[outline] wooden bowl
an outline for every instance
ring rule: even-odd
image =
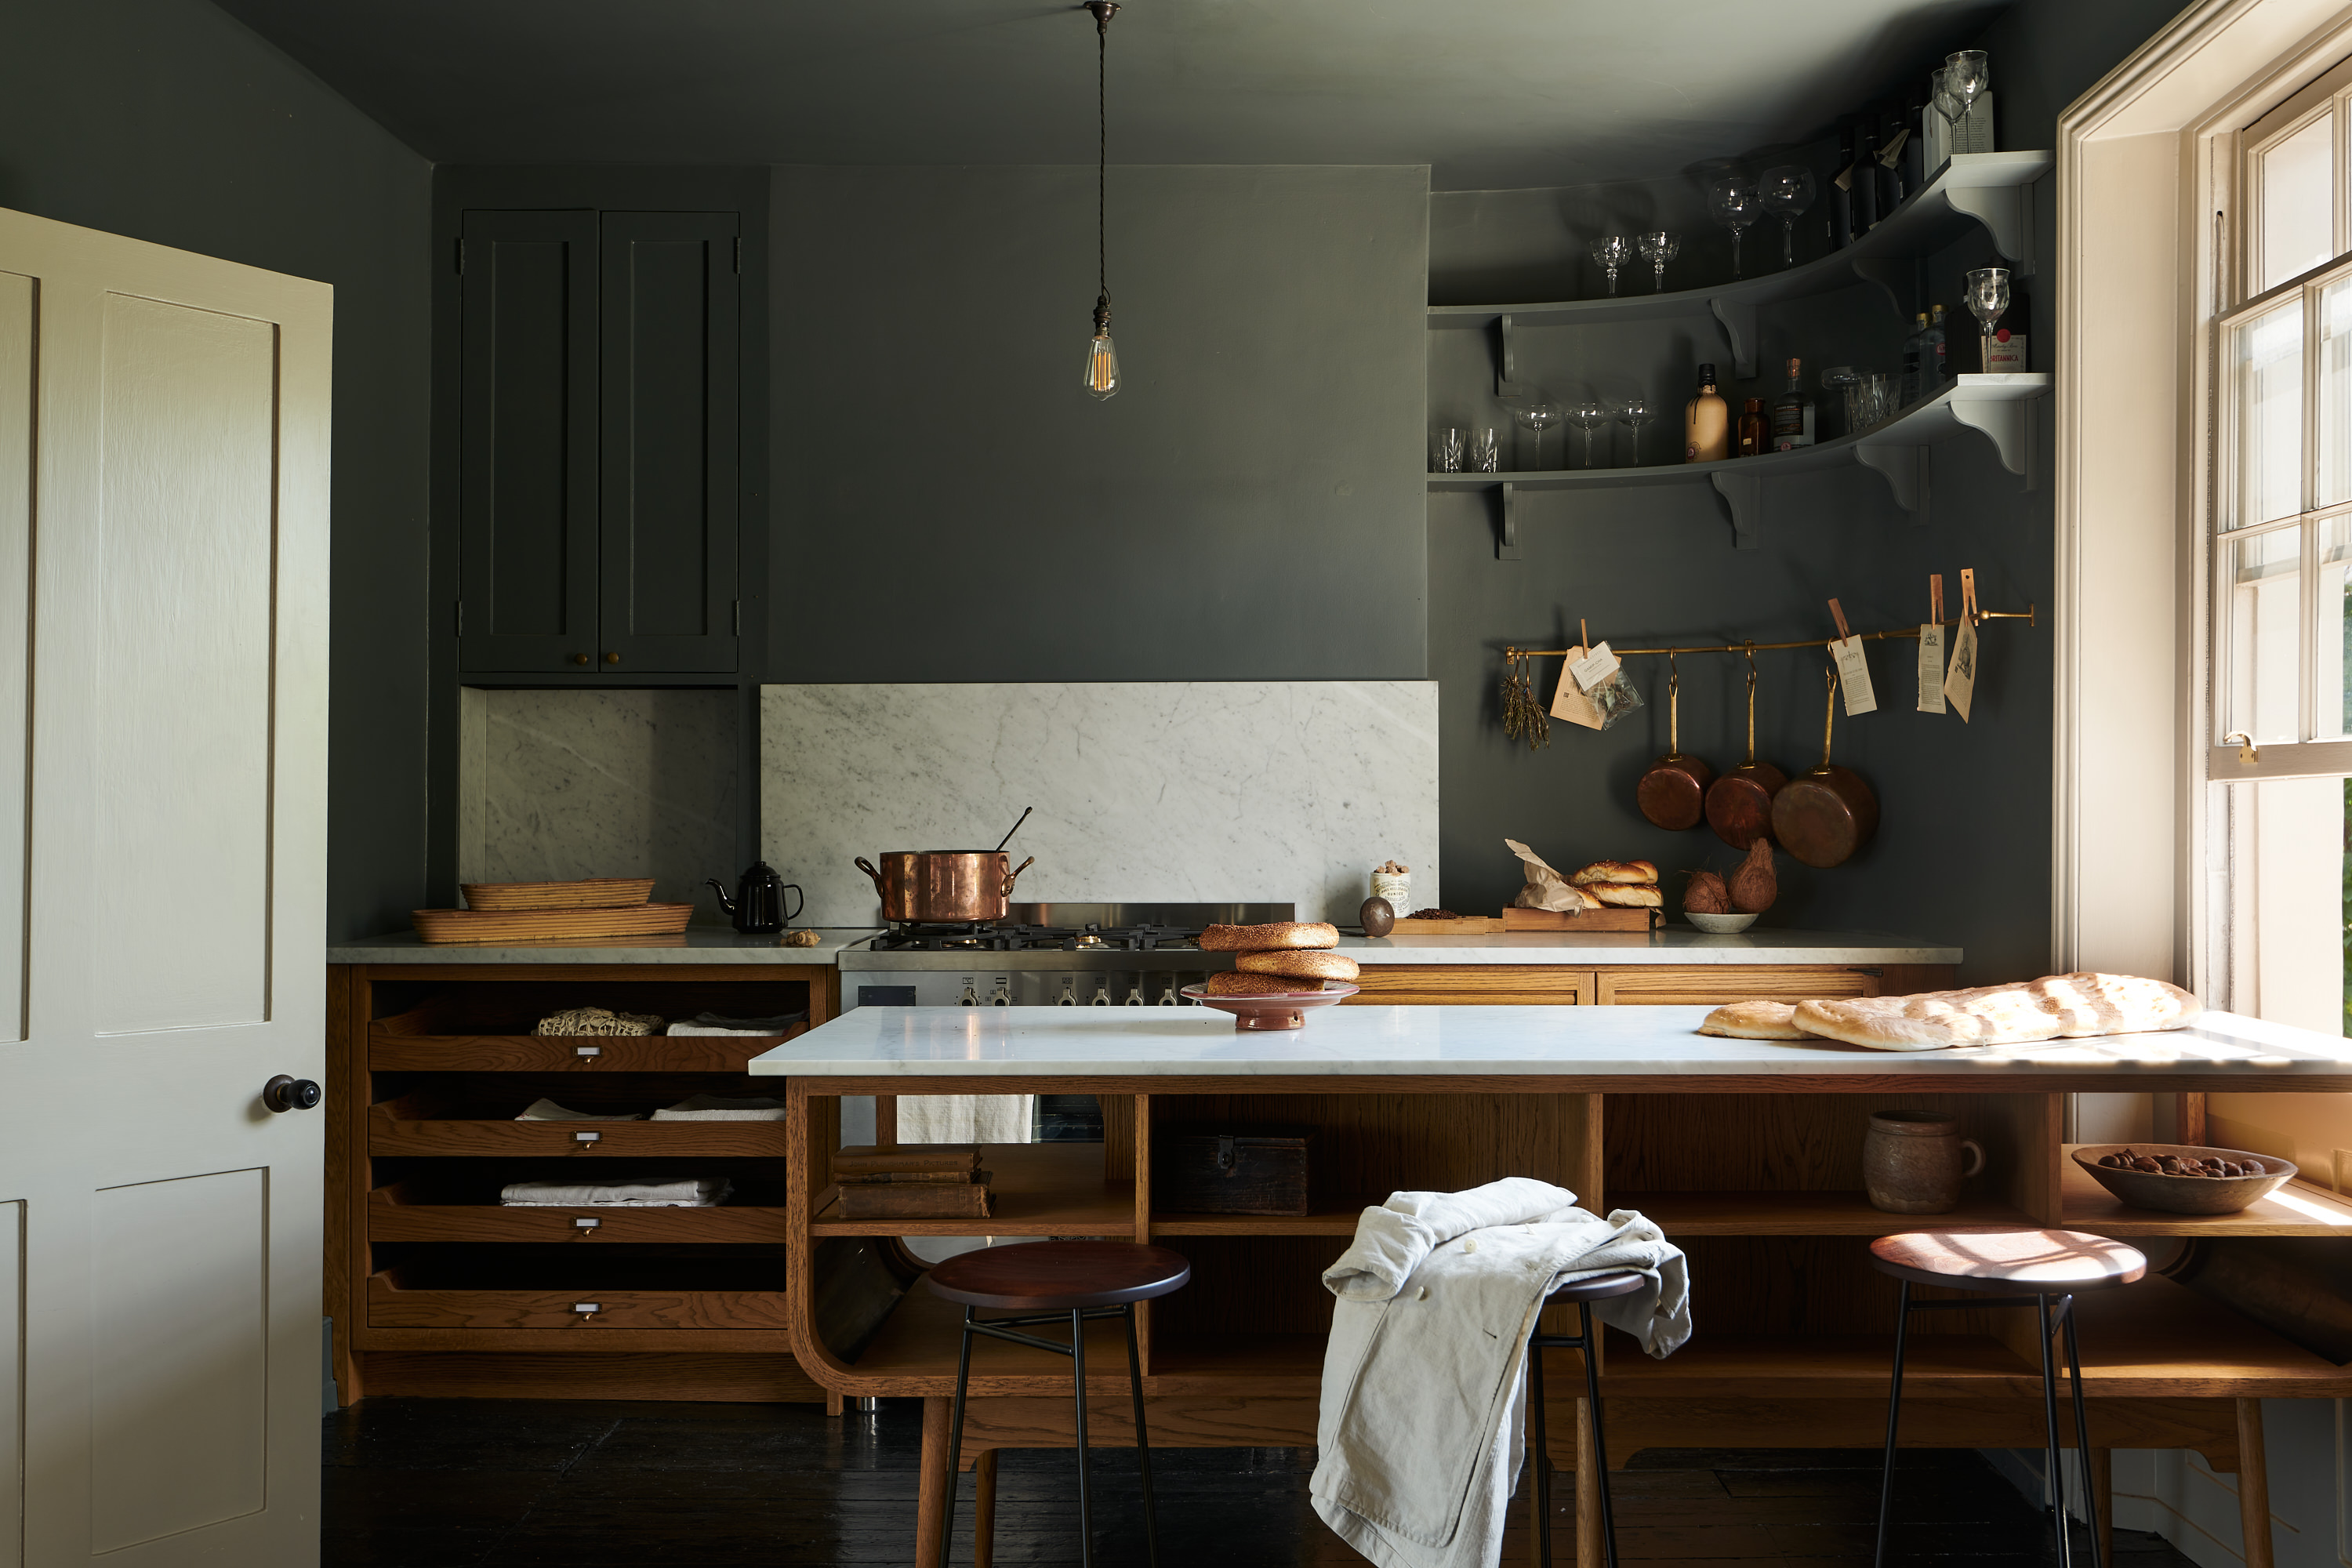
[[[2074,1160],[2118,1201],[2132,1206],[2182,1215],[2207,1215],[2239,1213],[2299,1173],[2297,1165],[2276,1157],[2222,1148],[2134,1142],[2082,1145],[2072,1151]],[[2127,1149],[2138,1154],[2262,1161],[2267,1173],[2258,1176],[2209,1177],[2168,1174],[2105,1167],[2096,1163],[2101,1157]]]
[[[1295,992],[1245,995],[1211,995],[1202,984],[1183,986],[1179,994],[1202,1005],[1234,1016],[1236,1030],[1287,1030],[1303,1028],[1307,1011],[1337,1004],[1361,989],[1357,984],[1339,981],[1324,982],[1321,989],[1304,989]]]

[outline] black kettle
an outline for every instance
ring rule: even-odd
[[[741,874],[735,897],[730,898],[724,886],[715,878],[706,881],[714,889],[722,910],[730,917],[735,930],[745,934],[771,934],[781,932],[804,906],[804,895],[787,910],[783,894],[802,895],[798,886],[782,883],[779,875],[763,861],[756,862]]]

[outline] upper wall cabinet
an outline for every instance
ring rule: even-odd
[[[459,453],[460,669],[467,673],[594,673],[624,680],[635,674],[728,673],[738,668],[738,215],[731,213],[467,211],[463,221]]]

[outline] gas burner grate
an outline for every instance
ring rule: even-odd
[[[868,945],[873,951],[998,952],[1060,950],[1076,952],[1141,952],[1196,949],[1201,928],[1142,923],[1106,928],[1091,922],[1075,927],[1001,924],[902,925],[875,937]]]

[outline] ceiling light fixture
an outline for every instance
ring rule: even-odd
[[[1109,328],[1111,314],[1107,280],[1106,198],[1107,195],[1107,37],[1108,22],[1121,7],[1113,0],[1089,0],[1084,8],[1093,13],[1097,25],[1098,83],[1098,173],[1097,190],[1098,298],[1094,312],[1095,331],[1088,349],[1086,374],[1087,391],[1099,401],[1115,395],[1121,384],[1118,363]]]

